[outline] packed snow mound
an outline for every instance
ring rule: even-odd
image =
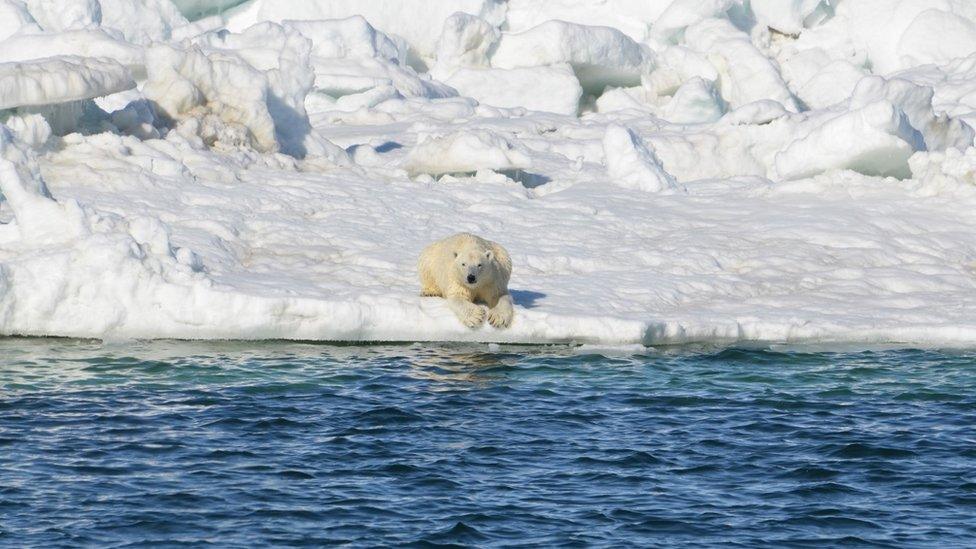
[[[640,84],[642,75],[650,73],[654,66],[654,53],[646,46],[638,43],[617,29],[574,24],[561,21],[550,21],[519,33],[503,33],[491,57],[491,65],[496,68],[510,69],[546,65],[568,64],[572,66],[585,92],[600,94],[607,86],[631,86]]]
[[[606,130],[603,140],[603,146],[607,175],[611,184],[626,188],[648,192],[658,192],[677,189],[678,185],[673,176],[666,171],[655,154],[634,131],[619,125],[610,125]]]
[[[497,25],[504,20],[505,4],[497,0],[426,0],[422,2],[403,2],[399,0],[330,0],[326,2],[313,2],[306,0],[253,0],[253,4],[248,10],[241,10],[230,18],[227,26],[232,30],[242,30],[258,21],[311,20],[343,19],[358,15],[363,17],[374,27],[385,33],[401,37],[407,42],[418,61],[431,59],[435,53],[438,39],[445,20],[457,11],[480,16]]]
[[[482,170],[517,170],[531,167],[531,159],[528,150],[516,141],[489,130],[477,130],[473,131],[460,131],[443,136],[431,135],[422,137],[418,144],[412,148],[405,158],[403,167],[412,175],[425,174],[433,175],[470,173]]]
[[[509,69],[469,68],[456,69],[445,82],[463,96],[473,98],[486,105],[505,108],[520,108],[576,116],[583,91],[570,65],[554,65],[549,66]]]
[[[57,104],[103,96],[134,88],[136,85],[128,69],[114,60],[102,58],[85,58],[73,56],[61,56],[19,63],[0,62],[0,109]]]

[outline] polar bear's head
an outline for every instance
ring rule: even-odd
[[[454,252],[454,266],[456,279],[466,286],[473,289],[481,287],[490,282],[493,273],[494,259],[492,251],[482,249],[478,247],[466,247]]]

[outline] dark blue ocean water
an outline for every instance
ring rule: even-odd
[[[410,346],[352,347],[283,343],[136,343],[113,345],[77,341],[0,339],[0,545],[13,547],[214,545],[248,547],[263,545],[566,546],[816,546],[963,547],[976,545],[976,353],[920,351],[822,353],[692,349],[652,351],[636,356],[610,356],[562,347]]]

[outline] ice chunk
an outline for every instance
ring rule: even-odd
[[[658,67],[649,75],[643,79],[643,84],[650,91],[659,96],[673,95],[683,82],[696,77],[709,81],[718,81],[719,73],[705,55],[683,46],[670,46],[661,51],[657,57]]]
[[[69,102],[102,96],[133,88],[135,84],[129,70],[111,59],[62,56],[20,63],[0,63],[0,109],[28,106],[38,106]]]
[[[361,16],[356,15],[344,19],[307,21],[303,20],[286,20],[282,22],[283,26],[297,30],[312,42],[312,55],[330,59],[345,59],[349,58],[360,59],[379,59],[400,64],[404,55],[393,40],[382,32],[378,31]]]
[[[660,17],[672,0],[603,0],[599,2],[584,0],[509,0],[506,21],[507,31],[520,32],[550,20],[559,20],[579,24],[611,27],[620,30],[638,42],[644,41],[647,37],[650,25]]]
[[[607,113],[624,110],[644,111],[662,117],[660,110],[656,105],[657,97],[651,95],[644,87],[637,86],[626,88],[614,88],[606,90],[594,103],[597,113]]]
[[[412,69],[402,65],[403,53],[392,39],[375,29],[362,17],[356,16],[340,20],[318,21],[299,21],[285,20],[283,26],[296,30],[312,41],[311,60],[315,75],[314,88],[335,98],[363,92],[380,86],[391,86],[404,96],[436,98],[457,95],[453,89],[429,78],[418,74]]]
[[[897,48],[903,68],[926,64],[943,64],[957,58],[966,57],[976,52],[976,22],[957,14],[937,9],[929,9],[918,14],[901,36]]]
[[[115,29],[122,33],[126,40],[136,44],[147,45],[155,41],[169,40],[174,29],[187,24],[187,20],[170,0],[97,0],[101,3],[102,19],[102,26]]]
[[[486,105],[507,108],[522,107],[529,110],[550,112],[575,116],[579,108],[579,104],[583,91],[572,69],[567,65],[553,65],[553,66],[506,69],[464,68],[455,71],[445,82],[464,96],[471,97]]]
[[[146,97],[155,103],[161,113],[173,121],[200,117],[200,122],[184,129],[205,132],[210,143],[221,142],[232,145],[247,144],[263,152],[281,151],[301,159],[310,153],[331,151],[332,147],[312,133],[304,105],[305,98],[312,86],[314,77],[309,62],[310,42],[298,32],[273,23],[261,23],[238,35],[224,31],[206,34],[194,39],[195,44],[184,48],[159,43],[147,50],[147,68],[149,77],[143,91]]]
[[[887,101],[879,101],[853,111],[847,111],[818,126],[805,136],[795,140],[775,156],[775,166],[778,177],[787,180],[809,177],[831,169],[849,169],[868,175],[892,176],[904,178],[910,175],[907,160],[914,152],[924,147],[921,136],[911,125],[906,114]]]
[[[230,18],[227,26],[232,30],[241,30],[258,21],[307,20],[341,19],[360,14],[374,27],[386,33],[399,36],[406,40],[417,58],[416,62],[432,58],[435,53],[437,41],[445,20],[454,13],[461,12],[481,16],[493,24],[500,24],[504,19],[505,4],[497,0],[426,0],[422,2],[404,2],[400,0],[334,0],[315,2],[304,0],[255,0],[254,7]]]
[[[491,130],[474,130],[472,131],[461,131],[442,136],[432,135],[421,137],[419,143],[412,148],[404,160],[403,167],[412,175],[424,174],[437,175],[456,173],[469,173],[481,170],[508,170],[529,168],[531,164],[530,154],[523,145]]]
[[[39,26],[31,15],[26,6],[19,0],[0,0],[0,42],[11,36],[18,33],[27,31],[36,32],[41,30]]]
[[[103,30],[71,30],[62,32],[13,35],[0,43],[0,62],[14,62],[60,56],[75,56],[87,58],[97,57],[110,59],[124,65],[138,75],[144,64],[143,49],[127,42],[114,38]]]
[[[157,44],[146,51],[148,79],[143,90],[146,97],[153,102],[159,113],[174,120],[212,114],[231,127],[241,127],[246,133],[247,141],[255,148],[262,151],[278,151],[278,145],[274,131],[274,121],[268,108],[269,85],[264,74],[233,53],[225,52],[205,53],[198,45],[183,49],[167,44]]]
[[[35,21],[46,31],[61,31],[75,29],[90,29],[97,28],[102,20],[102,12],[99,0],[26,0],[26,4]]]
[[[241,33],[230,33],[225,31],[208,33],[194,39],[194,43],[206,45],[208,50],[218,54],[231,52],[241,57],[266,80],[267,94],[265,100],[269,114],[274,123],[274,138],[282,152],[302,159],[307,152],[304,140],[310,133],[311,128],[304,105],[305,97],[312,88],[314,77],[310,64],[311,42],[297,31],[274,23],[260,23]],[[255,86],[259,80],[250,78],[245,80],[247,86]],[[265,150],[271,150],[263,139]]]
[[[777,67],[752,44],[748,35],[737,29],[728,20],[712,19],[697,24],[687,29],[685,36],[688,46],[706,54],[719,71],[719,86],[723,97],[733,108],[759,100],[769,99],[779,102],[788,110],[796,113],[799,109],[794,97],[786,85]]]
[[[725,115],[725,103],[713,83],[698,77],[694,77],[683,84],[676,92],[664,109],[663,117],[670,122],[680,124],[693,124],[713,122]]]
[[[436,63],[431,72],[435,77],[443,79],[449,77],[458,67],[486,67],[489,63],[489,51],[497,42],[500,36],[498,29],[479,17],[464,13],[455,13],[446,20],[438,42],[436,56]]]
[[[655,34],[663,38],[677,42],[686,28],[711,18],[717,17],[729,10],[733,4],[733,0],[673,0],[666,9],[654,23],[652,29]]]
[[[908,80],[918,85],[932,88],[934,92],[932,99],[932,107],[934,111],[965,120],[972,126],[976,126],[976,54],[959,59],[941,66],[927,65],[896,73],[898,79]]]
[[[819,11],[827,10],[829,3],[825,0],[752,0],[750,5],[758,22],[782,33],[798,35],[806,25],[807,18]]]
[[[934,112],[932,106],[934,92],[932,88],[915,84],[906,80],[895,78],[889,80],[875,75],[861,80],[856,87],[850,99],[850,109],[856,109],[880,100],[887,100],[905,113],[911,126],[921,133],[925,141],[925,149],[930,150],[943,150],[950,147],[965,149],[974,144],[974,130],[963,121],[943,115],[937,116]]]
[[[16,195],[23,191],[30,194],[46,197],[51,196],[40,174],[40,168],[37,162],[36,157],[30,146],[19,138],[18,132],[4,124],[0,124],[0,162],[8,162],[10,167],[15,170],[17,180],[11,183],[12,192]],[[4,193],[0,191],[0,199],[4,199]]]
[[[584,90],[589,93],[600,94],[608,86],[632,86],[640,84],[642,75],[650,73],[654,66],[654,54],[647,46],[639,44],[617,29],[573,24],[560,21],[550,21],[519,33],[504,33],[491,57],[491,66],[508,69],[544,65],[568,64],[572,66]]]
[[[944,63],[955,57],[966,56],[976,51],[976,26],[972,3],[967,0],[846,0],[837,6],[838,19],[850,21],[847,32],[856,48],[865,53],[875,74],[884,75],[927,62]]]
[[[793,88],[798,98],[804,102],[808,108],[816,109],[829,107],[837,104],[849,98],[857,84],[865,75],[864,70],[844,60],[836,60],[830,62],[821,68],[811,77]]]
[[[379,59],[369,58],[332,58],[312,57],[312,62],[315,74],[314,88],[336,98],[342,96],[364,92],[376,88],[389,86],[405,97],[443,98],[455,96],[456,92],[452,87],[431,79],[425,75],[418,75],[413,69]]]
[[[739,107],[726,114],[722,119],[723,122],[732,125],[763,125],[789,114],[780,103],[772,100],[760,100]]]
[[[912,156],[909,161],[912,177],[930,184],[935,184],[936,188],[956,186],[960,183],[964,185],[976,185],[976,148],[970,147],[962,151],[952,148],[939,152],[919,152]]]
[[[28,113],[21,115],[13,115],[6,119],[4,123],[16,137],[21,142],[33,149],[39,149],[45,146],[52,135],[52,128],[43,115],[35,113]]]
[[[87,232],[87,220],[77,203],[73,201],[59,203],[52,199],[42,178],[33,153],[17,140],[6,126],[0,124],[0,193],[12,210],[20,238],[30,241],[36,246],[67,240]]]
[[[666,171],[655,154],[633,130],[619,125],[609,125],[602,140],[607,175],[611,184],[626,188],[649,192],[658,192],[677,189],[677,183],[672,175]]]

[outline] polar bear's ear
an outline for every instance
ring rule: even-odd
[[[488,260],[491,260],[493,255],[491,251],[490,250],[485,252],[485,255]]]
[[[458,256],[458,252],[455,251],[453,254],[453,255],[456,259]]]

